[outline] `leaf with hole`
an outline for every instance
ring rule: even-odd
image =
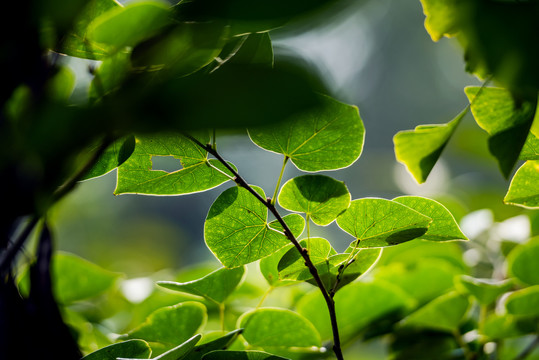
[[[163,133],[156,135],[137,135],[135,149],[131,157],[118,168],[116,194],[132,193],[154,195],[178,195],[198,192],[211,189],[229,180],[232,175],[217,159],[208,159],[208,153],[191,140],[181,135],[173,133]],[[181,169],[174,171],[152,170],[152,158],[164,156],[172,156],[180,161]],[[201,133],[196,135],[197,140],[205,144],[210,140],[208,133]]]
[[[207,275],[200,279],[182,283],[170,281],[160,281],[156,283],[165,288],[176,291],[183,292],[203,297],[211,301],[218,303],[223,303],[228,297],[240,284],[244,277],[245,271],[245,267],[240,267],[232,269],[222,268]]]
[[[422,214],[431,218],[432,222],[429,226],[427,232],[420,237],[420,239],[434,241],[469,240],[462,232],[453,216],[445,206],[434,200],[417,196],[401,196],[392,200],[404,205]]]
[[[316,224],[324,226],[328,225],[336,219],[338,215],[345,211],[350,204],[351,196],[344,182],[339,181],[324,175],[305,175],[291,179],[284,184],[280,191],[278,198],[279,204],[286,209],[292,211],[302,212]]]
[[[312,111],[308,111],[292,117],[288,121],[267,127],[249,128],[249,136],[254,143],[263,149],[285,155],[301,170],[314,172],[325,170],[333,170],[348,167],[358,159],[362,151],[365,130],[357,108],[337,101],[325,96],[320,96],[321,106]]]
[[[357,239],[350,245],[357,249],[361,248],[380,247],[395,245],[423,236],[427,231],[432,219],[412,209],[397,202],[384,199],[374,198],[365,198],[352,201],[349,209],[337,218],[337,223],[339,227]]]
[[[393,137],[396,159],[406,167],[418,183],[424,183],[451,137],[463,118],[467,114],[468,108],[446,124],[426,125],[421,125],[412,130],[401,131]]]
[[[223,265],[227,267],[236,267],[244,265],[270,255],[290,243],[286,236],[270,228],[267,221],[268,215],[268,208],[246,189],[238,187],[233,187],[224,191],[211,206],[204,225],[204,235],[206,243],[210,249]],[[262,189],[252,186],[262,199],[267,199]]]
[[[304,347],[321,346],[320,336],[317,330],[309,321],[299,314],[290,310],[273,308],[261,308],[246,313],[238,320],[239,326],[244,329],[242,334],[246,341],[252,346],[267,347]]]

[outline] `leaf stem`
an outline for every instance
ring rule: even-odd
[[[237,185],[247,190],[258,200],[267,207],[268,210],[272,213],[283,228],[283,233],[299,252],[304,259],[305,265],[309,270],[321,292],[325,301],[329,312],[334,341],[333,350],[338,360],[343,360],[341,345],[334,301],[327,290],[315,266],[309,256],[307,249],[303,248],[295,237],[283,218],[279,213],[270,199],[265,199],[248,184],[232,166],[231,167],[220,154],[209,145],[203,144],[189,134],[183,133],[183,135],[208,152],[224,165],[234,176],[234,180]]]
[[[271,200],[272,205],[275,205],[278,194],[278,193],[283,176],[286,165],[289,159],[289,157],[287,156],[285,156],[283,162],[280,174],[275,188],[273,196]]]

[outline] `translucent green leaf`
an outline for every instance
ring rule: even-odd
[[[529,243],[519,246],[510,253],[507,259],[509,273],[523,283],[530,285],[539,285],[539,242],[530,242]]]
[[[135,138],[132,136],[127,136],[116,141],[109,146],[99,158],[92,168],[90,170],[81,180],[86,180],[104,175],[121,165],[131,156],[135,148]]]
[[[301,215],[297,214],[289,214],[285,216],[284,215],[283,219],[294,236],[294,237],[298,238],[303,232],[305,227],[305,219]],[[284,232],[282,225],[277,221],[279,220],[274,220],[267,225],[271,228],[280,232]]]
[[[121,84],[128,76],[131,70],[130,53],[119,52],[108,57],[102,61],[101,65],[94,70],[94,77],[91,82],[88,91],[88,95],[91,102],[94,102],[106,95],[107,95],[120,88]]]
[[[186,359],[186,356],[191,353],[197,343],[201,339],[202,335],[197,334],[183,343],[151,359],[154,360],[181,360]],[[119,357],[117,360],[135,360],[137,359]]]
[[[450,292],[437,298],[415,311],[403,320],[402,325],[406,326],[419,327],[451,332],[457,329],[469,307],[469,303],[468,298],[456,292]]]
[[[463,275],[458,278],[458,284],[475,298],[483,305],[490,305],[500,296],[511,289],[513,285],[512,280],[495,281],[491,279],[480,279],[471,277],[466,275]]]
[[[421,0],[423,11],[426,17],[425,22],[425,27],[433,41],[438,41],[444,36],[451,36],[456,34],[458,30],[458,12],[456,12],[454,0]]]
[[[519,160],[539,160],[539,138],[534,134],[530,131],[527,138],[525,143],[519,156]],[[539,123],[539,112],[536,112],[534,123]]]
[[[293,248],[292,244],[288,245],[290,246],[286,246],[271,255],[264,258],[260,260],[259,265],[260,270],[262,274],[267,281],[270,286],[275,287],[290,285],[296,282],[293,280],[284,280],[280,279],[279,274],[278,265],[283,255]]]
[[[539,160],[532,161],[530,160],[525,162],[517,171],[513,177],[507,193],[504,199],[504,203],[530,208],[539,208]]]
[[[438,160],[443,150],[459,124],[468,111],[467,108],[447,124],[427,125],[422,125],[418,126],[413,130],[400,131],[394,137],[395,156],[400,163],[404,164],[415,180],[419,183],[425,182],[432,169]]]
[[[158,31],[171,23],[171,13],[168,6],[159,2],[143,1],[145,2],[135,2],[121,8],[116,8],[108,11],[100,16],[91,23],[88,28],[87,36],[91,41],[120,49],[126,46],[133,46],[142,40],[153,35]]]
[[[321,96],[322,107],[313,111],[307,111],[284,122],[268,127],[253,128],[249,129],[249,134],[252,141],[263,149],[283,154],[291,159],[298,169],[308,171],[334,170],[349,166],[358,159],[362,151],[364,139],[364,127],[357,108],[355,106],[347,105],[325,96]]]
[[[337,225],[358,240],[350,245],[356,248],[381,247],[394,245],[420,237],[426,233],[432,220],[428,217],[423,215],[412,209],[397,202],[383,199],[373,198],[366,198],[352,201],[349,209],[337,218]]]
[[[420,239],[434,241],[468,240],[469,239],[463,234],[453,216],[445,206],[434,200],[417,196],[403,196],[392,199],[422,214],[431,218],[432,222],[429,226],[427,232],[420,237]]]
[[[509,314],[515,315],[530,316],[539,316],[539,285],[535,285],[530,287],[519,290],[512,293],[507,297],[505,303],[505,307]]]
[[[134,340],[129,340],[107,346],[91,353],[83,357],[81,360],[115,360],[120,357],[143,359],[149,359],[151,354],[151,349],[146,341],[136,339]]]
[[[279,356],[270,354],[265,352],[253,350],[246,350],[244,351],[215,351],[210,353],[203,357],[204,360],[286,360],[288,359]]]
[[[207,159],[207,152],[198,146],[191,140],[178,134],[170,133],[157,135],[136,136],[136,147],[131,157],[118,168],[117,183],[115,194],[134,193],[156,195],[178,195],[204,191],[215,187],[231,179],[222,173],[227,171],[217,159]],[[152,170],[154,157],[171,156],[179,160],[179,170],[169,172],[162,170]],[[197,135],[197,139],[203,143],[207,143],[210,137],[207,133]]]
[[[236,340],[238,336],[242,331],[242,329],[238,329],[228,333],[227,334],[209,342],[201,344],[195,347],[192,352],[187,355],[183,360],[202,360],[203,356],[211,352],[218,350],[226,349]]]
[[[282,187],[278,197],[279,204],[285,209],[305,213],[315,224],[324,226],[329,224],[335,220],[337,216],[347,209],[351,200],[351,196],[344,182],[338,181],[330,177],[323,175],[304,175],[289,180]]]
[[[262,258],[271,254],[288,244],[288,239],[282,234],[270,228],[267,222],[268,212],[267,208],[246,189],[238,187],[233,187],[224,191],[215,201],[212,205],[207,216],[204,227],[204,233],[206,244],[223,265],[227,267],[238,267]],[[258,192],[262,198],[266,198],[262,189],[253,186],[254,190]]]
[[[509,314],[500,315],[492,314],[485,321],[481,330],[484,335],[491,339],[501,339],[521,336],[530,333],[537,333],[537,318],[526,316],[516,316]]]
[[[146,68],[150,69],[165,68],[169,70],[171,74],[178,75],[184,75],[189,74],[211,63],[219,54],[225,43],[228,33],[228,28],[222,24],[213,22],[207,23],[179,23],[169,27],[155,36],[141,42],[134,48],[131,56],[131,60],[134,67],[139,68]]]
[[[72,70],[65,66],[61,66],[58,70],[56,74],[50,79],[46,86],[46,90],[47,94],[51,99],[61,101],[67,101],[71,95],[74,89],[76,79],[75,74]]]
[[[343,287],[334,297],[336,306],[337,320],[342,341],[353,338],[362,330],[371,323],[379,320],[386,316],[408,310],[415,302],[400,289],[385,283],[372,283],[356,282]],[[316,290],[301,298],[296,307],[297,311],[313,323],[320,333],[323,340],[328,340],[332,338],[332,333],[328,310],[320,291]]]
[[[86,32],[90,23],[96,18],[110,10],[121,8],[121,4],[114,0],[90,0],[75,20],[73,29],[66,36],[62,43],[60,52],[71,56],[95,60],[100,60],[109,55],[110,49],[103,45],[94,43],[88,39]]]
[[[206,309],[204,305],[198,302],[184,302],[179,304],[158,309],[149,315],[145,322],[122,337],[129,339],[142,339],[150,342],[154,342],[163,344],[167,350],[174,347],[179,343],[186,341],[198,332],[205,323],[207,319]]]
[[[244,329],[242,335],[251,346],[270,347],[302,347],[321,346],[320,336],[317,330],[310,322],[298,313],[286,309],[268,308],[264,308],[251,311],[243,315],[239,320],[239,327]]]
[[[526,101],[519,105],[515,104],[510,92],[501,88],[492,88],[466,87],[465,92],[468,97],[471,104],[471,111],[478,125],[486,131],[490,136],[488,140],[489,151],[498,161],[500,169],[503,175],[508,178],[516,163],[522,150],[528,136],[535,114],[537,103]]]
[[[313,277],[309,270],[305,265],[305,261],[299,252],[294,246],[283,255],[278,264],[279,278],[282,280],[307,280]],[[337,254],[326,239],[314,237],[316,238],[305,239],[300,241],[301,246],[308,249],[308,253],[311,260],[319,272],[323,274],[328,272],[330,267],[329,262],[329,258],[330,254]]]
[[[245,271],[245,267],[240,267],[232,269],[222,268],[207,275],[200,279],[183,283],[168,281],[159,281],[157,284],[168,289],[192,294],[206,298],[217,303],[223,303],[233,291],[237,288],[244,278]]]

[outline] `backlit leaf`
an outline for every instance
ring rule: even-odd
[[[288,244],[288,239],[282,234],[270,228],[267,222],[268,212],[267,208],[246,189],[238,187],[233,187],[224,191],[215,201],[212,205],[207,216],[204,227],[204,233],[206,244],[223,265],[227,267],[238,267],[262,258],[271,254]],[[262,189],[252,186],[264,200],[266,198]]]
[[[399,203],[400,203],[424,215],[429,217],[433,220],[426,233],[421,236],[420,239],[434,241],[468,240],[469,239],[463,234],[453,216],[445,206],[434,200],[417,196],[400,196],[392,200]]]
[[[321,96],[322,107],[313,111],[308,111],[279,124],[267,127],[249,129],[249,134],[252,141],[263,149],[286,155],[300,170],[309,171],[333,170],[349,166],[358,159],[362,151],[364,139],[364,127],[357,108],[355,106],[347,105],[325,96]]]
[[[330,177],[323,175],[306,175],[292,178],[284,184],[279,194],[278,199],[280,205],[285,209],[305,213],[315,224],[324,226],[329,224],[335,220],[337,216],[347,209],[350,203],[351,197],[345,184]]]
[[[191,353],[197,343],[201,339],[202,335],[198,334],[189,339],[183,343],[155,357],[151,360],[181,360],[186,359],[186,356]],[[131,358],[127,359],[120,356],[117,360],[137,360]]]
[[[136,339],[134,340],[129,340],[110,345],[84,356],[81,360],[115,360],[118,358],[126,358],[149,359],[151,354],[151,349],[146,341]]]
[[[204,343],[196,346],[183,360],[200,360],[207,354],[214,351],[219,350],[226,349],[236,340],[238,336],[243,330],[241,329],[237,329],[209,342]]]
[[[285,253],[278,263],[279,278],[283,280],[307,280],[313,277],[309,270],[305,265],[305,261],[299,252],[295,247],[293,247]],[[316,238],[305,239],[300,241],[300,245],[308,250],[308,254],[311,260],[317,269],[319,273],[323,274],[328,272],[330,267],[329,262],[329,256],[337,253],[326,239],[314,237]]]
[[[168,289],[176,291],[184,292],[196,295],[201,296],[217,303],[223,303],[226,299],[240,284],[244,277],[245,271],[245,267],[240,267],[232,269],[222,268],[207,275],[200,279],[183,283],[168,281],[159,281],[157,284]]]
[[[307,319],[295,312],[286,309],[266,308],[254,310],[243,315],[239,321],[239,324],[244,330],[242,334],[246,341],[252,346],[269,347],[302,347],[321,346],[320,336],[315,328]]]
[[[373,198],[353,200],[348,210],[337,218],[337,223],[339,227],[357,239],[351,246],[357,248],[380,247],[394,245],[414,239],[423,236],[427,231],[432,219],[419,213],[412,209],[397,202],[383,199]]]
[[[507,193],[504,198],[504,203],[530,208],[539,208],[539,160],[534,161],[530,160],[525,162],[517,171],[513,177]]]
[[[135,150],[129,159],[118,168],[117,183],[115,194],[131,193],[161,195],[177,195],[198,192],[213,188],[231,179],[221,172],[228,172],[217,159],[207,159],[207,152],[186,137],[172,133],[157,135],[137,135]],[[159,170],[152,170],[152,159],[159,156],[172,156],[179,160],[179,167],[181,163],[181,169],[170,172]],[[209,136],[206,132],[197,135],[198,140],[205,144],[209,141]]]
[[[286,360],[288,359],[279,356],[270,354],[265,352],[252,350],[247,350],[245,351],[215,351],[208,354],[202,359],[207,360]]]
[[[425,27],[433,41],[438,41],[444,36],[453,36],[458,30],[458,14],[455,9],[454,0],[421,0],[423,11],[426,17],[425,22]]]
[[[86,175],[80,180],[86,180],[104,175],[121,165],[131,156],[135,148],[135,139],[132,135],[118,140],[111,144],[104,152]]]
[[[396,159],[400,162],[405,165],[408,170],[417,182],[421,183],[425,182],[432,169],[438,160],[442,152],[458,125],[469,110],[466,109],[446,124],[428,125],[421,125],[412,130],[401,131],[394,136],[394,143]]]

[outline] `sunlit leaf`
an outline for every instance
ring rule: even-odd
[[[333,170],[349,166],[357,160],[362,152],[364,137],[364,127],[357,108],[337,101],[325,96],[321,96],[322,108],[312,112],[306,112],[292,118],[285,122],[273,126],[249,129],[249,134],[252,141],[263,149],[286,155],[300,170],[309,171]]]
[[[491,305],[498,297],[512,288],[513,284],[511,280],[496,281],[489,279],[480,279],[471,277],[466,275],[463,275],[458,278],[458,283],[469,293],[483,305]]]
[[[262,274],[270,286],[275,287],[290,285],[296,282],[293,280],[284,280],[280,279],[279,274],[278,265],[283,255],[293,248],[292,244],[288,245],[290,246],[286,246],[271,255],[264,258],[260,260],[259,265],[260,270]]]
[[[317,330],[307,319],[295,312],[285,309],[265,308],[254,310],[243,315],[239,321],[239,324],[244,330],[242,334],[246,341],[252,346],[271,347],[302,347],[321,346],[320,336]]]
[[[288,359],[279,356],[270,354],[265,352],[253,350],[246,350],[244,351],[215,351],[208,354],[202,359],[207,360],[286,360]]]
[[[426,180],[452,135],[464,116],[468,113],[467,108],[447,124],[427,125],[421,125],[412,130],[401,131],[394,136],[394,143],[396,159],[400,162],[405,165],[414,178],[419,183],[424,183]]]
[[[228,333],[216,339],[209,342],[198,345],[185,357],[181,360],[200,360],[207,354],[214,351],[219,350],[226,349],[236,340],[238,336],[242,331],[242,329],[238,329]]]
[[[458,30],[458,13],[455,13],[455,8],[454,1],[450,0],[421,0],[423,11],[426,17],[425,22],[425,27],[433,41],[438,41],[444,36],[453,36]]]
[[[297,214],[288,214],[283,217],[283,219],[294,236],[294,237],[298,238],[303,232],[305,227],[305,219],[301,215]],[[282,226],[278,220],[274,220],[268,224],[269,227],[280,232],[284,231]]]
[[[183,343],[155,357],[151,360],[180,360],[185,359],[187,355],[191,353],[197,343],[201,339],[202,335],[197,334]],[[117,360],[137,360],[131,358],[127,359],[123,357],[119,357]]]
[[[313,277],[309,270],[305,265],[305,261],[297,249],[293,247],[285,253],[278,263],[279,278],[283,280],[307,280]],[[305,239],[300,241],[300,245],[308,250],[308,254],[312,262],[317,269],[319,273],[323,274],[328,272],[330,267],[329,262],[329,256],[337,253],[326,239],[314,237],[316,238]]]
[[[537,103],[526,101],[519,105],[515,103],[509,91],[499,88],[492,88],[466,87],[465,92],[469,99],[473,116],[480,127],[487,131],[490,136],[488,140],[489,151],[498,161],[500,169],[503,175],[508,178],[516,163],[522,150],[528,136],[535,113]]]
[[[537,319],[529,316],[515,316],[510,314],[496,315],[498,314],[493,314],[487,317],[482,328],[482,333],[491,339],[502,339],[520,336],[531,333],[536,333],[537,329]]]
[[[539,160],[531,161],[531,160],[524,163],[517,171],[513,177],[507,193],[504,198],[504,203],[530,208],[539,208]]]
[[[150,347],[146,341],[136,339],[134,340],[129,340],[107,346],[89,354],[83,357],[81,360],[115,360],[118,358],[126,358],[149,359],[151,354],[151,350]]]
[[[198,192],[211,189],[231,179],[224,174],[228,172],[217,159],[207,159],[207,152],[186,137],[173,133],[162,134],[156,135],[137,135],[135,150],[129,159],[118,168],[118,178],[115,194],[131,193],[161,195],[177,195]],[[157,156],[172,156],[179,160],[178,168],[181,163],[181,169],[170,172],[159,170],[152,170],[152,159]],[[209,136],[206,132],[197,135],[198,140],[205,144],[209,141]]]
[[[285,209],[305,213],[315,224],[324,226],[329,224],[335,220],[337,216],[347,209],[350,203],[351,197],[345,184],[330,177],[323,175],[306,175],[292,178],[284,184],[279,194],[278,200],[280,205]]]
[[[392,200],[399,203],[400,203],[424,215],[429,217],[433,220],[426,233],[421,236],[420,239],[434,241],[468,240],[469,239],[463,234],[453,216],[445,206],[434,200],[417,196],[400,196]]]
[[[535,285],[530,287],[515,291],[508,296],[505,300],[505,307],[508,313],[514,315],[530,316],[531,317],[535,316],[539,316],[539,285]]]
[[[54,100],[63,101],[67,101],[71,95],[73,91],[75,86],[76,78],[75,73],[67,67],[63,66],[58,69],[56,74],[51,78],[47,84],[47,88],[46,90],[49,97]]]
[[[394,245],[420,237],[425,234],[432,219],[417,212],[408,207],[394,201],[375,198],[366,198],[352,201],[349,209],[337,218],[337,223],[339,227],[357,239],[351,246],[357,248],[380,247]]]
[[[158,309],[149,315],[145,322],[122,337],[129,339],[142,339],[151,342],[161,343],[168,349],[172,348],[192,337],[205,323],[207,318],[205,306],[198,302],[184,302],[179,304]]]
[[[111,144],[104,152],[86,175],[80,180],[86,180],[104,175],[121,165],[131,156],[135,148],[135,138],[131,136],[120,139]]]
[[[536,260],[539,259],[539,241],[529,242],[529,243],[519,246],[510,253],[507,259],[509,273],[523,283],[529,285],[539,285],[539,262]]]
[[[224,191],[211,206],[204,225],[204,233],[206,244],[219,260],[227,267],[237,267],[255,261],[271,254],[289,243],[288,239],[282,234],[270,228],[267,223],[268,211],[265,205],[258,200],[246,189],[238,187],[233,187]],[[264,200],[265,195],[262,189],[252,186]]]
[[[200,279],[183,283],[168,281],[160,281],[156,283],[161,286],[175,291],[184,292],[196,295],[201,296],[217,303],[223,303],[227,298],[239,285],[244,278],[245,268],[243,267],[239,267],[233,269],[221,268],[207,275]]]
[[[422,327],[451,332],[457,329],[469,307],[469,301],[466,297],[456,292],[450,292],[437,298],[415,311],[403,320],[402,325],[416,327]]]

